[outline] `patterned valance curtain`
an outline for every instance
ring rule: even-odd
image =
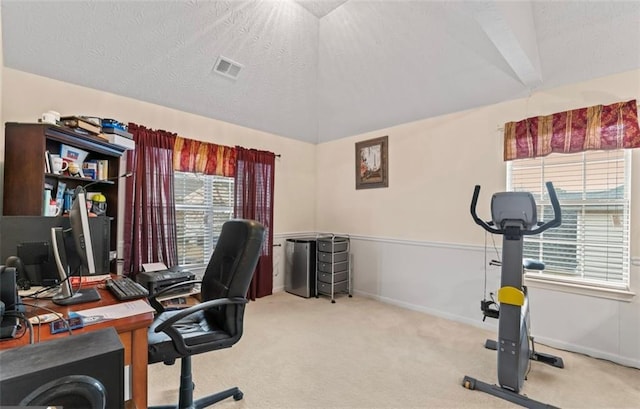
[[[174,149],[174,157],[173,168],[178,171],[230,177],[235,176],[236,170],[236,149],[232,147],[203,142],[191,139],[183,138],[178,136],[175,140]]]
[[[573,153],[591,150],[604,150],[640,147],[640,130],[639,126],[636,100],[605,105],[599,105],[557,113],[551,115],[528,118],[517,122],[510,122],[505,124],[504,135],[504,161],[545,156],[553,152],[568,153]]]

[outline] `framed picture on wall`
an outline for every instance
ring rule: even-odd
[[[356,189],[360,189],[388,187],[388,136],[381,137],[355,143],[355,161]]]

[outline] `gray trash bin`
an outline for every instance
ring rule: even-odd
[[[287,239],[285,243],[285,291],[300,296],[307,298],[315,296],[316,266],[316,242],[315,238],[303,238],[299,239]]]

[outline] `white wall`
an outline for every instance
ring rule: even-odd
[[[483,326],[478,302],[483,298],[484,258],[483,254],[484,231],[473,222],[468,211],[474,184],[483,185],[477,212],[488,219],[491,193],[505,190],[506,166],[502,159],[502,132],[497,130],[506,122],[587,106],[640,98],[640,71],[633,71],[557,89],[535,93],[528,98],[424,120],[321,144],[317,150],[317,195],[316,214],[318,231],[344,232],[352,235],[354,282],[356,292],[408,307]],[[640,295],[627,302],[538,288],[530,288],[533,333],[539,341],[640,367]],[[355,190],[355,142],[389,135],[389,188]],[[632,189],[631,254],[637,260],[640,255],[640,218],[634,216],[640,214],[640,189]],[[633,184],[637,187],[640,174],[640,150],[633,151]],[[631,267],[632,290],[640,293],[640,266]],[[488,271],[488,290],[495,290],[499,283],[499,271]],[[488,257],[495,258],[495,253],[490,246]]]

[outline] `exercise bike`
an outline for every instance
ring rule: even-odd
[[[560,368],[564,366],[561,358],[546,354],[536,353],[531,346],[527,290],[523,283],[523,236],[528,235],[537,235],[547,230],[561,225],[561,211],[554,187],[550,181],[546,185],[555,217],[546,223],[537,222],[537,208],[533,194],[526,192],[500,192],[493,195],[491,203],[492,221],[485,222],[476,215],[476,207],[480,189],[479,185],[475,186],[470,209],[474,221],[489,233],[504,235],[501,268],[501,286],[498,292],[499,311],[494,309],[489,310],[489,302],[483,301],[481,305],[484,315],[499,319],[497,342],[487,340],[485,347],[497,350],[498,385],[489,384],[468,376],[464,377],[462,384],[467,389],[482,391],[528,408],[553,408],[553,406],[536,401],[520,394],[529,366],[529,360],[537,360]],[[531,263],[532,267],[541,268],[541,264]]]

